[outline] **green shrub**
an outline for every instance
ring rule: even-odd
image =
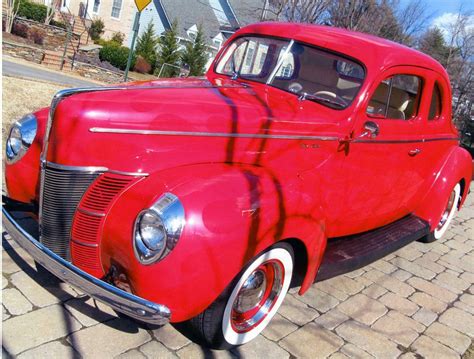
[[[116,32],[111,38],[110,41],[114,42],[121,46],[122,44],[123,46],[124,37],[125,39],[125,34],[124,34],[120,32]]]
[[[40,4],[31,2],[27,0],[19,0],[20,2],[19,10],[17,16],[22,17],[39,22],[44,23],[47,15],[47,6]]]
[[[57,21],[53,19],[50,21],[50,25],[53,26],[65,29],[67,30],[67,26],[64,22],[60,21]]]
[[[90,27],[89,32],[91,39],[95,42],[99,40],[101,35],[103,34],[105,25],[101,19],[95,19],[97,20],[93,20]]]
[[[99,55],[100,61],[106,61],[118,68],[122,70],[125,70],[127,63],[128,58],[130,49],[124,46],[119,46],[116,42],[110,41],[102,41],[101,45],[104,46],[100,50]],[[133,68],[136,60],[135,54],[132,58],[131,68]]]

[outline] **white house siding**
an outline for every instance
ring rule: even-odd
[[[157,11],[155,3],[152,1],[142,12],[140,18],[140,23],[138,35],[139,36],[145,31],[151,21],[154,26],[155,34],[158,35],[162,34],[165,30],[165,27],[160,18]],[[131,39],[133,34],[133,29],[131,28],[130,30],[128,46],[130,47],[131,43]]]

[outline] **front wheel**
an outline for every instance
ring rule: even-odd
[[[226,349],[249,342],[262,332],[279,309],[290,286],[294,264],[293,248],[287,243],[278,243],[256,257],[251,263],[246,266],[223,293],[203,312],[189,321],[193,333],[207,345],[217,349]]]
[[[459,182],[453,189],[449,197],[445,208],[441,216],[441,218],[437,226],[434,231],[429,234],[425,237],[424,237],[419,241],[426,243],[430,243],[442,238],[450,224],[454,216],[457,209],[458,209],[461,198],[461,187]]]

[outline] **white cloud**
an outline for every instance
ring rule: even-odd
[[[446,40],[449,38],[450,31],[452,27],[456,22],[458,18],[459,14],[457,13],[447,12],[435,18],[432,22],[431,27],[436,27],[440,28]],[[470,15],[468,20],[466,28],[468,30],[474,29],[474,15]]]

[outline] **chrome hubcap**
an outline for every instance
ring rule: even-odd
[[[255,308],[259,304],[265,293],[266,285],[266,278],[265,274],[262,270],[256,269],[247,279],[240,290],[238,295],[234,303],[233,308],[237,313],[243,313]]]
[[[235,299],[232,307],[231,322],[233,329],[240,333],[248,332],[257,326],[268,314],[277,300],[282,290],[284,274],[284,268],[281,262],[277,260],[272,260],[262,264],[249,275],[240,289]]]
[[[453,191],[452,192],[447,203],[447,205],[444,212],[443,213],[440,221],[437,227],[437,230],[439,230],[444,227],[444,226],[448,220],[450,214],[455,204],[456,193],[457,192]]]

